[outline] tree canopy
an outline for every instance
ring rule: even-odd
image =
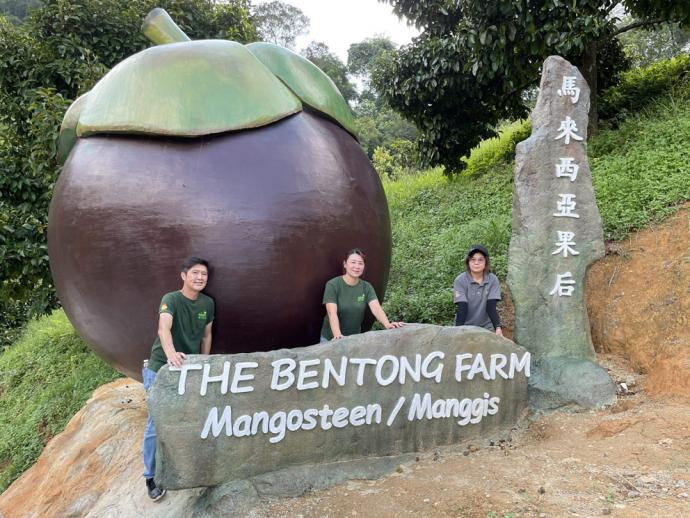
[[[595,97],[597,89],[597,49],[608,47],[608,57],[620,56],[620,49],[606,45],[627,28],[616,26],[616,17],[610,15],[618,3],[614,0],[500,0],[489,2],[481,0],[379,0],[392,5],[395,13],[408,19],[423,31],[419,37],[398,52],[397,56],[374,75],[375,85],[392,107],[414,122],[420,130],[420,156],[425,165],[444,164],[449,172],[464,169],[463,157],[484,138],[495,135],[494,129],[499,120],[525,117],[528,108],[522,94],[525,89],[536,84],[542,62],[550,54],[562,55],[577,64],[589,82]],[[669,19],[690,24],[690,3],[685,0],[625,0],[624,6],[637,17],[637,26],[651,26]]]
[[[346,101],[351,101],[355,99],[357,95],[355,88],[348,76],[348,71],[346,66],[335,54],[331,52],[328,46],[322,42],[313,41],[303,50],[302,54],[330,77]]]
[[[253,20],[255,23],[262,40],[276,44],[292,50],[294,50],[297,37],[308,32],[310,24],[309,18],[298,8],[278,0],[275,0],[270,2],[256,5],[253,9]]]

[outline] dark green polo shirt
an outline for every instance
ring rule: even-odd
[[[159,314],[166,313],[171,314],[173,318],[171,332],[173,341],[176,351],[188,354],[199,354],[201,342],[206,325],[212,322],[214,318],[214,300],[201,292],[196,300],[188,299],[179,291],[164,294],[159,309]],[[168,361],[160,341],[160,337],[156,336],[151,352],[148,368],[156,373]]]
[[[361,333],[361,327],[368,303],[377,299],[375,291],[371,284],[361,279],[353,286],[348,285],[341,275],[328,281],[325,287],[323,299],[323,304],[330,303],[337,303],[337,313],[342,335],[346,336]],[[326,314],[322,325],[321,336],[330,340],[333,336],[328,317]]]

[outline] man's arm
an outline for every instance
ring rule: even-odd
[[[201,344],[201,354],[207,355],[210,354],[212,339],[212,321],[205,326],[204,333]]]
[[[161,341],[161,345],[170,365],[177,368],[181,367],[186,356],[184,353],[176,351],[174,346],[171,332],[173,321],[173,316],[168,313],[160,313],[159,318],[158,335]]]

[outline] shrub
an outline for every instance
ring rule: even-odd
[[[674,97],[686,100],[690,99],[690,54],[682,54],[672,59],[655,63],[647,67],[633,69],[623,74],[620,84],[605,90],[602,94],[599,109],[600,119],[609,121],[615,127],[630,114],[638,111],[655,99],[670,94]]]
[[[470,156],[465,160],[467,167],[462,173],[463,176],[472,177],[478,176],[487,172],[493,167],[503,162],[509,161],[513,159],[515,155],[515,148],[518,143],[529,137],[531,130],[531,126],[528,120],[523,120],[510,123],[500,128],[498,137],[487,139],[483,141],[471,151]]]
[[[386,146],[379,146],[374,150],[372,162],[375,169],[382,180],[395,180],[407,175],[416,173],[418,165],[417,158],[418,151],[417,146],[414,142],[402,139],[396,139]]]

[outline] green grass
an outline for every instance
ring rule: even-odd
[[[393,259],[385,305],[387,313],[393,318],[407,321],[447,324],[452,322],[454,308],[451,300],[451,286],[456,275],[464,270],[464,255],[471,244],[478,242],[488,245],[494,270],[501,279],[505,279],[511,227],[513,163],[507,160],[514,133],[509,132],[474,151],[469,160],[482,164],[483,174],[473,179],[465,176],[449,182],[438,169],[385,184],[391,214],[393,234]],[[621,240],[631,232],[661,219],[677,209],[678,204],[690,198],[690,103],[670,97],[650,103],[642,112],[631,116],[616,130],[602,130],[591,142],[588,149],[595,191],[607,240]]]
[[[676,210],[678,203],[690,199],[690,101],[681,102],[671,97],[655,101],[641,112],[630,117],[616,130],[602,130],[593,140],[589,149],[595,192],[607,239],[616,240],[624,238],[631,232],[661,219]]]
[[[51,315],[30,323],[19,340],[0,355],[0,492],[36,461],[47,440],[64,429],[68,421],[83,405],[95,388],[120,376],[117,372],[97,357],[85,343],[79,338],[61,309]]]

